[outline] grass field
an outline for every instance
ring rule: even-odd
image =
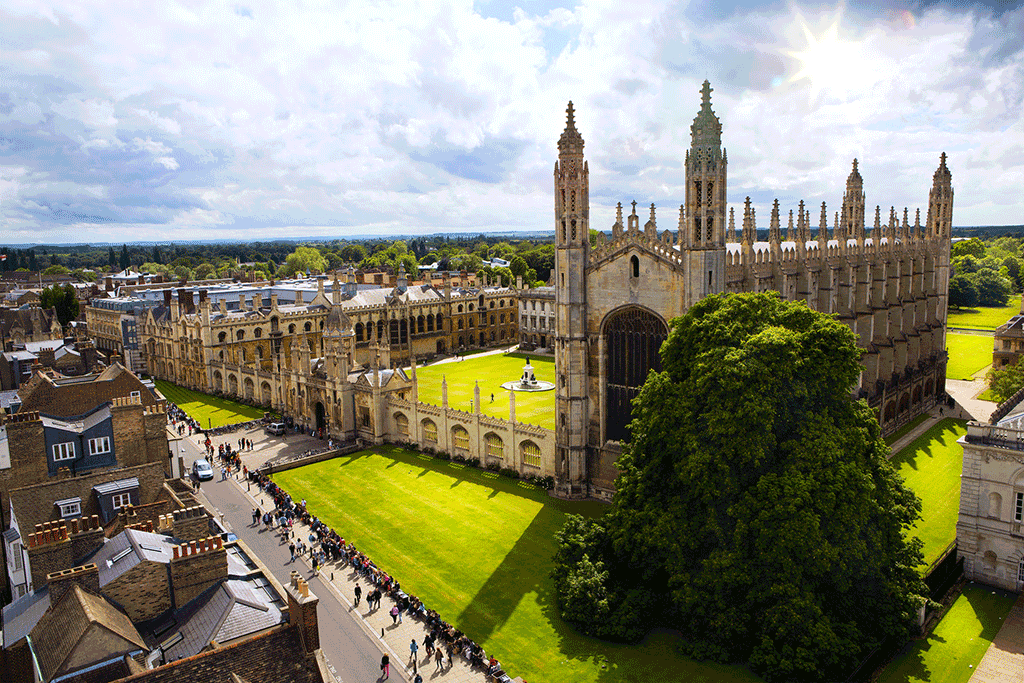
[[[912,420],[912,421],[901,427],[894,433],[884,439],[887,444],[891,445],[901,438],[930,417],[928,414],[922,414]]]
[[[878,683],[966,683],[971,677],[1016,599],[1015,595],[976,584],[969,583],[927,639],[911,641],[877,679]]]
[[[225,399],[197,392],[160,380],[155,380],[156,387],[167,399],[175,404],[200,423],[202,428],[212,428],[262,418],[264,414],[262,409],[248,406]]]
[[[402,585],[500,659],[513,676],[548,683],[648,683],[653,680],[739,682],[760,680],[745,668],[695,662],[678,655],[678,638],[664,631],[653,634],[638,646],[616,645],[581,636],[557,616],[550,573],[555,545],[553,533],[561,527],[568,512],[599,516],[606,508],[598,503],[560,501],[533,487],[477,469],[433,459],[393,447],[382,447],[276,474],[273,479],[296,499],[306,498],[312,512],[365,552],[386,571],[393,571]]]
[[[949,356],[946,373],[946,377],[950,379],[969,380],[973,379],[973,375],[992,363],[994,340],[992,336],[977,334],[947,333],[947,349]]]
[[[554,359],[530,357],[517,354],[470,357],[458,362],[443,363],[417,368],[418,390],[419,401],[430,404],[441,405],[441,377],[446,377],[449,407],[465,411],[471,411],[475,383],[479,380],[482,413],[505,419],[509,417],[509,391],[501,388],[502,383],[519,379],[527,359],[533,364],[536,379],[555,383]],[[516,421],[540,426],[549,429],[555,429],[554,407],[555,403],[555,390],[536,393],[516,392]],[[494,403],[489,399],[494,395]]]
[[[963,450],[955,441],[967,431],[964,422],[946,418],[941,421],[893,457],[891,461],[909,486],[922,501],[921,517],[913,532],[924,542],[923,552],[926,565],[936,560],[947,546],[955,539],[960,490],[960,478],[963,460]]]
[[[956,327],[980,329],[995,329],[1006,322],[1010,318],[1020,312],[1021,298],[1020,293],[1010,297],[1005,307],[981,307],[974,309],[964,309],[957,311],[950,309],[947,315],[947,326]]]

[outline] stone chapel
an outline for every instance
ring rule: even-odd
[[[743,208],[741,232],[737,234],[733,209],[727,207],[727,154],[722,145],[722,124],[711,106],[711,83],[703,82],[701,107],[691,126],[691,146],[685,157],[685,194],[674,230],[658,230],[653,203],[649,218],[641,227],[635,200],[625,220],[620,202],[609,239],[601,232],[594,247],[589,240],[589,169],[571,101],[554,168],[556,353],[556,480],[560,496],[612,496],[620,441],[626,437],[631,405],[651,368],[660,369],[659,349],[669,332],[669,322],[705,296],[725,292],[777,291],[781,296],[835,315],[858,335],[864,369],[852,396],[866,399],[877,415],[884,432],[890,432],[930,407],[943,396],[946,362],[945,339],[953,192],[944,152],[934,176],[924,225],[918,209],[912,224],[905,208],[901,219],[892,207],[885,223],[877,206],[872,229],[866,229],[866,197],[856,158],[831,230],[824,201],[816,230],[804,201],[789,211],[785,229],[778,199],[772,207],[766,242],[759,239],[755,213],[748,197]]]

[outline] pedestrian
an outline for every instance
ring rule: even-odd
[[[312,561],[313,572],[315,576],[318,574],[319,568],[318,558],[314,553]]]
[[[354,606],[358,606],[361,598],[362,590],[360,585],[356,584],[354,591],[355,600],[354,601]]]
[[[390,614],[393,620],[393,624],[397,624],[399,611],[397,605],[391,607]]]
[[[253,507],[252,516],[253,521],[252,525],[254,526],[258,525],[259,519],[260,514],[258,508]]]
[[[428,659],[432,656],[434,652],[433,641],[433,637],[431,633],[428,633],[424,638],[423,644],[426,651]]]
[[[227,476],[227,472],[226,467],[222,466],[221,469],[221,481],[222,481],[226,480]]]
[[[414,662],[416,661],[416,659],[419,647],[414,637],[410,643],[410,660]]]
[[[441,648],[437,648],[434,653],[435,665],[435,671],[442,670],[443,672],[443,654]]]
[[[423,683],[423,680],[421,675],[417,672],[414,677],[413,682],[414,683]]]
[[[296,547],[294,542],[293,542],[289,544],[289,549],[291,557],[291,562],[294,562],[296,557]]]
[[[383,672],[383,676],[382,680],[387,680],[389,676],[389,668],[390,662],[388,654],[383,654],[380,667]]]
[[[494,395],[492,391],[491,396],[491,401],[493,404],[494,400]]]

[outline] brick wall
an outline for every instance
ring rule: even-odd
[[[153,618],[172,607],[170,586],[166,564],[157,562],[145,561],[137,565],[103,587],[102,591],[105,596],[122,607],[133,622],[145,621]]]
[[[44,450],[45,443],[42,423],[32,414],[8,416],[5,422],[8,434],[11,468],[0,471],[0,494],[5,502],[11,490],[48,480],[47,462]],[[10,524],[9,505],[3,504],[2,509],[4,529]]]
[[[311,654],[320,648],[320,643],[317,608],[318,602],[318,597],[310,592],[306,581],[299,576],[298,572],[292,571],[291,576],[291,582],[286,588],[289,610],[289,623],[297,627],[299,631],[303,648],[306,654]]]
[[[71,550],[72,562],[77,562],[101,547],[104,542],[104,530],[97,515],[86,518],[67,520],[72,545]]]
[[[27,535],[27,549],[31,570],[31,578],[33,587],[36,591],[47,584],[47,575],[67,568],[72,565],[72,545],[66,526],[47,523],[38,531]]]
[[[204,508],[200,506],[173,511],[172,535],[177,539],[183,541],[197,541],[207,538],[210,534],[208,517]]]
[[[170,568],[171,584],[175,608],[181,608],[216,582],[226,578],[228,571],[226,553],[219,536],[209,538],[174,547]]]
[[[46,578],[49,588],[49,598],[51,607],[56,605],[64,594],[74,585],[79,585],[95,595],[100,595],[98,566],[94,563],[89,564],[51,573]]]

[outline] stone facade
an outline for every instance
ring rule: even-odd
[[[944,153],[934,175],[925,225],[921,225],[919,210],[913,225],[905,208],[901,222],[893,208],[884,224],[876,207],[874,229],[866,232],[864,184],[855,161],[830,233],[827,207],[823,204],[817,230],[812,232],[810,212],[801,204],[789,216],[785,236],[778,201],[772,207],[767,241],[759,241],[755,213],[748,198],[743,208],[742,232],[737,236],[733,209],[726,210],[727,155],[721,144],[722,125],[711,108],[711,84],[704,83],[701,108],[691,127],[692,145],[685,158],[686,192],[674,230],[658,230],[655,205],[642,227],[635,205],[625,218],[620,203],[609,239],[601,232],[593,249],[589,241],[589,169],[570,102],[566,127],[558,143],[559,156],[555,166],[556,294],[557,442],[556,467],[561,494],[611,496],[620,441],[626,437],[631,399],[637,395],[649,369],[660,369],[659,347],[668,334],[668,323],[706,295],[728,292],[777,291],[782,297],[834,315],[857,334],[865,368],[852,395],[868,400],[887,434],[932,406],[944,392],[946,356],[945,339],[953,191]]]
[[[1024,302],[1022,300],[1021,313],[1010,318],[1006,323],[997,328],[994,335],[993,368],[1002,368],[1012,365],[1016,365],[1020,356],[1024,351]]]
[[[555,288],[551,286],[524,289],[519,287],[519,313],[520,349],[544,351],[553,349],[555,336]]]

